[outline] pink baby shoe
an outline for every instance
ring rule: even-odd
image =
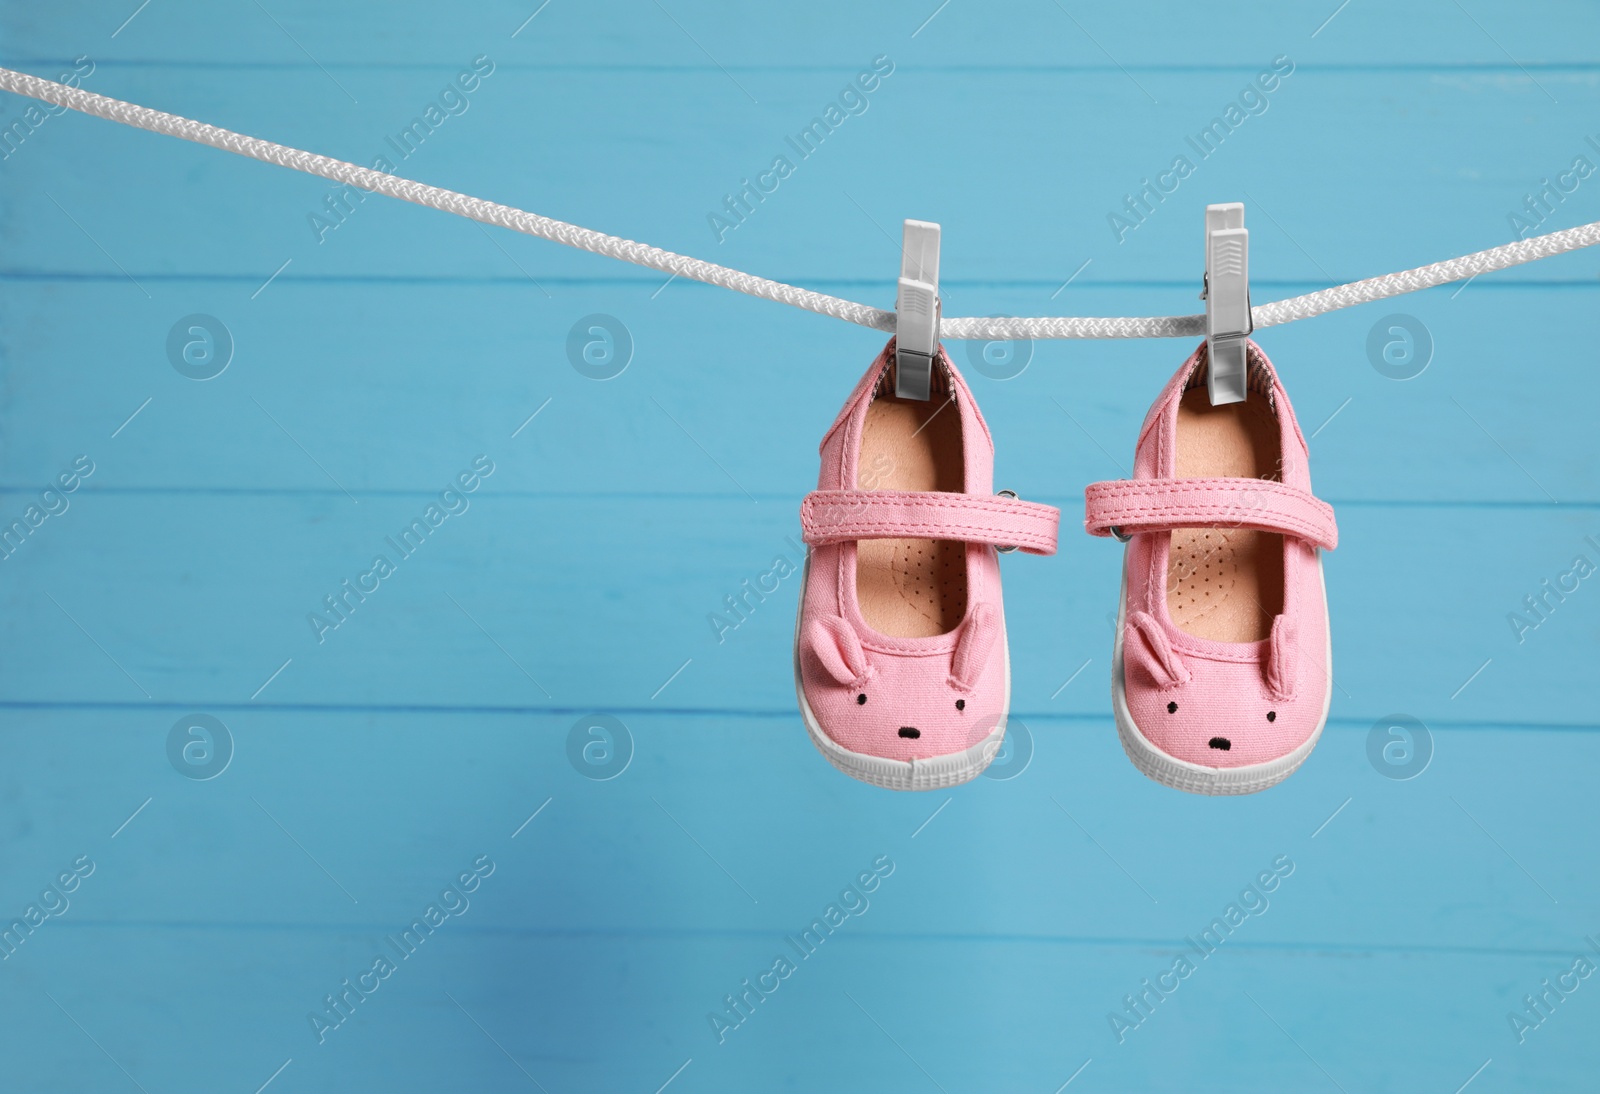
[[[1331,648],[1320,550],[1337,546],[1333,509],[1311,494],[1307,448],[1286,395],[1266,355],[1251,341],[1248,346],[1248,395],[1244,402],[1212,406],[1206,391],[1207,352],[1203,342],[1167,385],[1145,420],[1138,443],[1132,480],[1095,483],[1086,488],[1086,529],[1094,535],[1114,535],[1127,542],[1113,660],[1113,707],[1119,735],[1130,760],[1148,777],[1181,790],[1211,795],[1252,793],[1274,785],[1295,771],[1311,752],[1326,721],[1331,687]]]
[[[1009,666],[997,550],[1015,548],[1041,555],[1056,551],[1059,510],[992,492],[993,442],[971,392],[941,347],[935,362],[930,400],[903,399],[895,396],[893,339],[872,364],[822,442],[819,487],[801,506],[803,538],[810,545],[796,626],[795,667],[799,706],[814,744],[835,767],[857,779],[890,789],[919,790],[956,786],[980,774],[1001,746],[1009,707]]]

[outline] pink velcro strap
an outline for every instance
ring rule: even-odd
[[[1184,478],[1120,480],[1090,484],[1085,490],[1086,530],[1095,535],[1147,533],[1199,527],[1246,528],[1290,535],[1327,550],[1337,546],[1337,529],[1332,508],[1308,492],[1270,480],[1238,478]]]
[[[998,495],[986,496],[941,492],[857,491],[813,491],[802,502],[801,515],[804,542],[815,545],[870,539],[894,538],[946,540],[1014,547],[1035,554],[1052,555],[1057,547],[1059,512],[1055,507]]]

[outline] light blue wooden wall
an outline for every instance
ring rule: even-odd
[[[1122,757],[1106,706],[1118,549],[1075,533],[1084,483],[1125,473],[1141,415],[1189,343],[1039,343],[1022,375],[1001,382],[963,364],[997,438],[997,484],[1063,506],[1067,534],[1056,559],[1006,559],[1019,774],[933,795],[894,795],[845,780],[815,754],[791,705],[792,579],[719,643],[706,617],[792,548],[819,438],[883,336],[372,196],[318,242],[326,182],[76,115],[49,118],[0,162],[0,516],[9,524],[81,456],[95,470],[0,568],[0,921],[19,916],[81,855],[95,869],[0,967],[1,1089],[87,1091],[899,1090],[1582,1090],[1597,1086],[1600,979],[1587,979],[1520,1041],[1506,1015],[1600,944],[1595,812],[1600,579],[1584,582],[1519,642],[1506,616],[1600,546],[1596,430],[1597,256],[1583,253],[1259,334],[1290,389],[1344,535],[1327,565],[1339,683],[1324,743],[1292,781],[1247,800],[1195,799],[1146,782]],[[89,57],[88,89],[365,164],[477,56],[495,69],[399,173],[887,308],[904,216],[943,223],[946,314],[1176,315],[1196,311],[1204,204],[1247,202],[1257,303],[1508,242],[1525,197],[1582,157],[1600,166],[1600,13],[1585,3],[1053,4],[723,5],[682,0],[441,5],[99,0],[0,13],[0,61],[52,79]],[[494,473],[345,623],[318,642],[305,618],[481,454]],[[894,74],[721,243],[706,217],[880,54]],[[895,866],[864,908],[720,1043],[707,1019],[881,855]],[[1294,74],[1122,242],[1107,217],[1280,55]],[[1119,1043],[1108,1019],[1280,855],[1295,869],[1228,942]],[[307,1019],[482,855],[495,866],[462,908],[320,1042]],[[597,383],[568,363],[568,330],[594,312],[622,322],[635,348],[626,372]],[[197,383],[169,363],[168,331],[192,313],[216,317],[235,345],[227,371]],[[1369,362],[1368,334],[1398,312],[1429,331],[1431,365],[1402,383]],[[1398,713],[1426,724],[1433,758],[1413,780],[1368,757],[1373,725]],[[167,754],[170,731],[196,713],[226,724],[232,762],[209,781]],[[625,724],[632,757],[612,780],[569,758],[569,734],[596,712]],[[1541,231],[1600,219],[1600,174],[1549,212]],[[0,128],[26,118],[27,100],[3,97]]]

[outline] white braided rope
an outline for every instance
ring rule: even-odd
[[[895,331],[895,313],[789,285],[474,197],[253,137],[0,67],[0,89],[126,125],[191,141],[536,237],[884,331]],[[1506,268],[1600,243],[1600,221],[1489,249],[1431,265],[1346,284],[1252,308],[1255,328],[1277,325]],[[1126,317],[942,318],[940,336],[951,340],[1082,339],[1189,337],[1205,334],[1204,315],[1167,317]]]
[[[0,67],[0,88],[115,122],[191,141],[457,215],[621,260],[887,331],[895,330],[894,313],[807,290],[466,195],[274,143]]]
[[[1425,266],[1350,283],[1252,308],[1254,323],[1257,328],[1277,325],[1323,314],[1335,310],[1428,288],[1583,248],[1600,243],[1600,221],[1507,244]]]
[[[954,340],[1089,339],[1161,338],[1203,335],[1205,331],[1205,315],[1167,317],[1046,317],[1024,318],[995,317],[944,318],[940,326],[941,338]]]

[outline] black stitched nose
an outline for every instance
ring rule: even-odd
[[[1221,737],[1212,737],[1208,743],[1210,748],[1220,750],[1226,751],[1231,749],[1231,743],[1229,739]]]
[[[914,727],[905,726],[899,728],[898,735],[903,738],[916,739],[920,737],[920,730]]]

